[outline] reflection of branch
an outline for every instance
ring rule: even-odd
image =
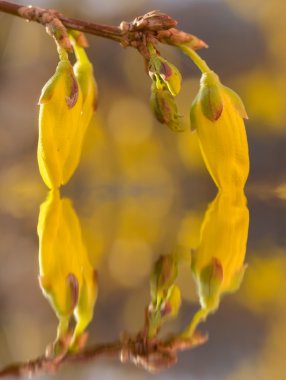
[[[206,341],[207,337],[197,332],[191,339],[185,340],[174,337],[164,341],[157,339],[146,341],[144,334],[140,333],[135,338],[125,337],[121,340],[110,343],[98,344],[77,353],[69,353],[53,357],[43,356],[25,363],[18,363],[8,366],[0,371],[0,378],[11,377],[31,377],[43,373],[52,373],[56,371],[65,363],[85,362],[91,360],[101,357],[117,357],[123,363],[130,362],[151,372],[156,372],[169,367],[175,364],[177,360],[177,352],[186,350],[202,344]]]

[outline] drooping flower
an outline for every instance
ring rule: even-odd
[[[40,106],[39,119],[39,130],[38,149],[37,154],[40,173],[45,183],[50,189],[57,188],[69,181],[77,166],[78,160],[74,157],[73,153],[75,138],[80,127],[80,120],[82,109],[82,94],[74,74],[72,66],[66,52],[61,58],[55,73],[42,90],[39,102]]]
[[[197,131],[201,151],[207,168],[211,176],[219,189],[225,191],[237,189],[243,189],[249,173],[249,158],[247,138],[243,118],[248,118],[242,102],[238,95],[230,89],[222,85],[217,75],[213,71],[209,71],[202,74],[199,91],[192,105],[190,114],[191,124],[191,129]]]
[[[70,200],[66,198],[61,198],[58,190],[52,190],[49,194],[46,201],[42,203],[40,210],[38,225],[39,247],[39,277],[40,285],[44,295],[47,297],[56,314],[59,321],[57,334],[57,338],[55,344],[60,346],[62,340],[64,340],[68,332],[71,317],[75,316],[76,324],[69,346],[76,349],[78,343],[85,329],[92,319],[94,306],[97,298],[97,282],[96,273],[90,262],[87,251],[82,239],[79,221]]]
[[[201,228],[199,244],[197,248],[192,254],[192,261],[191,268],[195,281],[201,308],[194,316],[189,326],[183,334],[190,336],[196,329],[198,324],[206,319],[209,314],[214,312],[218,309],[221,298],[225,293],[232,293],[238,290],[242,281],[246,267],[244,263],[245,259],[248,233],[249,219],[249,214],[244,193],[241,190],[231,193],[220,192],[209,206],[206,212]]]

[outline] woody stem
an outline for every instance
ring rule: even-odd
[[[87,33],[95,35],[101,37],[110,39],[123,44],[126,42],[128,32],[120,30],[120,27],[100,24],[68,17],[59,13],[56,13],[56,16],[62,23],[66,28],[76,30]],[[29,6],[25,6],[8,1],[4,1],[0,0],[0,11],[8,14],[20,17],[29,21],[34,21],[38,23],[43,23],[43,13],[47,13],[51,10],[35,7]]]

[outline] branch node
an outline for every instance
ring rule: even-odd
[[[56,11],[52,9],[45,9],[38,7],[28,6],[19,8],[18,12],[19,16],[24,18],[29,21],[35,21],[41,24],[46,27],[47,33],[55,39],[58,44],[62,47],[68,52],[72,52],[73,50],[70,40],[69,41],[67,30],[63,24],[60,20],[60,14]]]

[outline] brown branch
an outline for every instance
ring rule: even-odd
[[[24,6],[8,1],[4,1],[0,0],[0,11],[12,15],[20,17],[28,21],[34,21],[48,27],[50,23],[56,19],[59,22],[66,28],[94,35],[112,40],[118,42],[124,47],[131,46],[139,50],[144,56],[144,46],[147,40],[151,40],[155,43],[158,41],[165,44],[176,45],[187,43],[194,49],[208,46],[203,41],[192,35],[176,29],[177,21],[171,17],[159,11],[152,11],[142,16],[136,18],[130,22],[122,21],[120,26],[114,26],[101,24],[68,17],[54,10],[30,6]]]
[[[66,28],[80,31],[106,38],[122,43],[124,43],[126,33],[119,28],[115,26],[103,25],[72,18],[67,17],[57,12],[57,16]],[[37,7],[29,6],[25,6],[11,2],[7,1],[0,1],[0,11],[5,13],[23,18],[29,21],[34,21],[42,24],[41,15],[45,12],[49,12],[50,10]]]
[[[75,354],[57,355],[59,356],[52,357],[44,355],[30,361],[21,363],[15,363],[6,367],[0,371],[0,378],[4,378],[12,376],[15,377],[29,377],[35,376],[42,373],[53,373],[57,371],[64,363],[86,361],[97,358],[102,356],[107,357],[118,357],[121,349],[121,342],[113,342],[115,343],[103,344],[99,344],[94,346],[88,350]]]
[[[152,373],[157,372],[163,369],[168,368],[177,362],[177,355],[179,351],[187,350],[202,344],[207,340],[207,336],[196,332],[191,339],[183,339],[176,337],[161,341],[156,338],[151,340],[146,340],[145,333],[140,333],[134,338],[123,337],[123,339],[114,342],[95,345],[78,353],[63,353],[56,356],[49,356],[45,355],[25,363],[16,363],[6,367],[0,371],[0,378],[17,377],[32,377],[44,373],[55,373],[64,364],[68,363],[85,362],[96,359],[100,357],[110,357],[117,358],[123,363],[131,362],[137,366],[143,368]]]

